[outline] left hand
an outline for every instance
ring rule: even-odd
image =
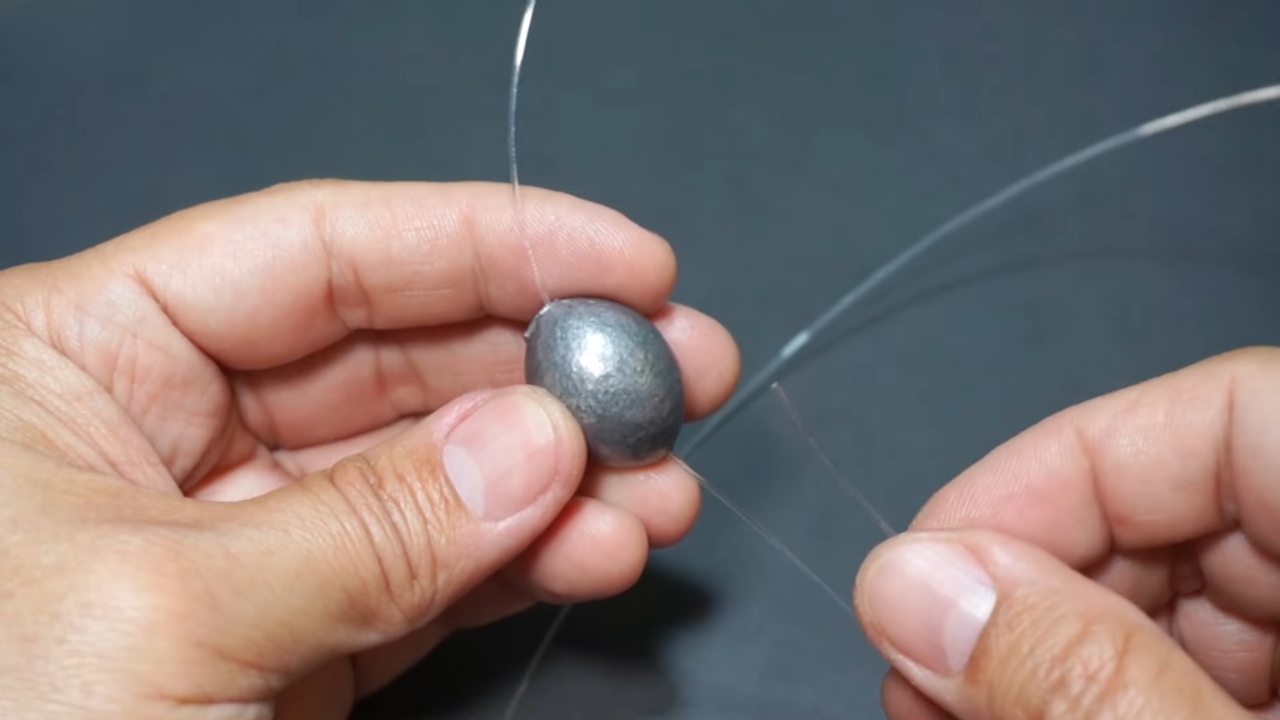
[[[628,472],[586,466],[581,433],[561,405],[536,389],[483,390],[523,383],[523,327],[541,305],[507,185],[483,184],[382,184],[326,181],[291,184],[186,210],[70,258],[0,272],[0,573],[7,587],[0,605],[0,716],[100,718],[345,718],[354,702],[414,664],[453,631],[497,620],[541,601],[574,602],[620,593],[638,578],[650,548],[674,543],[691,528],[700,501],[696,482],[671,461]],[[653,316],[681,362],[690,417],[704,416],[726,400],[738,376],[738,352],[725,329],[700,313],[667,303],[676,265],[668,244],[610,210],[560,194],[525,189],[526,227],[547,289],[554,296],[606,296]],[[450,491],[449,434],[483,414],[466,442],[499,438],[460,464],[491,483],[479,495]],[[479,465],[524,482],[505,495]],[[541,429],[512,445],[533,416]]]

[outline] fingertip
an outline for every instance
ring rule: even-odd
[[[524,578],[540,601],[557,604],[591,601],[615,595],[628,589],[638,581],[647,562],[648,546],[645,529],[637,518],[595,499],[579,497],[570,502],[552,527],[513,565],[515,575]]]
[[[1173,718],[1232,717],[1233,700],[1141,610],[1034,545],[989,531],[969,530],[951,532],[905,533],[874,551],[859,575],[857,605],[871,641],[906,679],[934,702],[959,717],[981,712],[992,717],[1040,717],[1051,707],[1071,716],[1096,717],[1120,713]],[[906,704],[912,701],[895,687],[892,702]]]
[[[599,467],[591,469],[583,485],[582,493],[635,516],[644,525],[650,548],[669,547],[684,538],[692,528],[701,507],[701,492],[696,480],[677,463],[667,460],[645,468],[630,470]]]
[[[651,548],[660,549],[672,546],[684,539],[692,529],[700,512],[702,499],[701,488],[693,478],[681,468],[677,468],[678,478],[664,483],[661,492],[663,499],[662,505],[663,511],[655,514],[655,522],[646,523]]]
[[[900,669],[907,668],[942,685],[954,684],[964,672],[997,604],[997,586],[986,566],[956,535],[911,533],[892,538],[872,552],[858,573],[854,594],[855,610],[872,643]]]
[[[572,475],[578,482],[583,477],[588,459],[588,448],[583,430],[568,408],[557,398],[547,390],[533,385],[519,385],[512,387],[511,391],[525,394],[545,412],[552,425],[557,447],[558,471]]]
[[[853,606],[861,618],[867,613],[867,594],[870,587],[875,582],[877,570],[885,563],[893,561],[904,544],[914,542],[921,538],[935,533],[927,531],[909,530],[884,540],[874,547],[863,559],[855,576],[852,592]]]
[[[493,242],[483,250],[485,271],[506,278],[525,277],[529,281],[519,294],[524,303],[519,307],[495,301],[511,296],[509,292],[490,295],[494,305],[488,309],[495,314],[525,319],[537,310],[539,290],[554,297],[591,296],[614,300],[650,316],[666,304],[677,280],[677,260],[673,247],[665,238],[643,227],[622,212],[590,200],[559,191],[522,185],[519,213],[510,199],[510,185],[488,185],[482,192],[472,183],[471,196],[485,198],[482,204],[474,204],[468,215],[485,227],[481,234]],[[535,279],[529,255],[539,271]]]
[[[728,400],[737,385],[741,370],[741,356],[737,343],[726,327],[706,314],[692,308],[677,304],[669,304],[653,317],[654,322],[672,349],[680,368],[686,394],[686,418],[691,421],[700,419],[714,412]]]

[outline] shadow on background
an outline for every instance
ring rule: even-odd
[[[566,704],[624,709],[639,716],[663,713],[678,703],[676,684],[663,665],[658,651],[669,635],[706,617],[713,609],[712,593],[698,583],[673,572],[651,567],[630,591],[611,599],[575,606],[547,658],[547,664],[591,667],[582,682],[556,689],[566,695]],[[457,718],[498,717],[558,608],[543,606],[493,625],[458,634],[387,689],[358,705],[352,720],[390,720],[394,718]]]

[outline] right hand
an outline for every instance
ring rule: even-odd
[[[894,665],[884,684],[883,703],[892,720],[1067,720],[1225,720],[1280,717],[1276,691],[1280,604],[1280,351],[1257,349],[1231,353],[1061,412],[1006,443],[937,493],[907,531],[871,553],[859,576],[854,601],[872,642]]]

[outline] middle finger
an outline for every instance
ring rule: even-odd
[[[404,417],[430,413],[460,395],[474,390],[524,382],[524,327],[494,318],[469,323],[408,331],[356,333],[323,351],[289,365],[240,375],[234,381],[239,408],[246,427],[268,446],[293,449],[334,442],[377,429]],[[670,305],[653,319],[672,348],[680,367],[686,395],[687,419],[703,418],[726,400],[738,379],[739,353],[728,331],[710,317],[684,306]]]

